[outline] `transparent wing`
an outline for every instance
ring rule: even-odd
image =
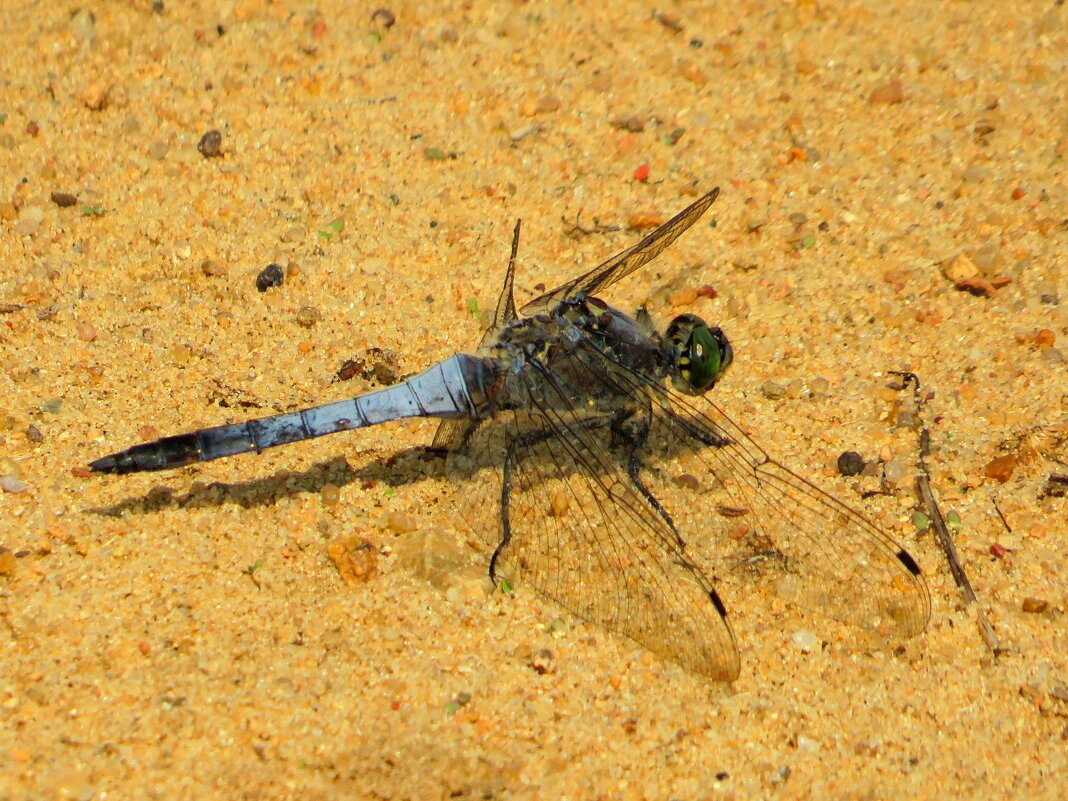
[[[654,259],[700,218],[718,197],[719,187],[713,189],[632,247],[616,255],[584,274],[527,302],[520,310],[523,315],[529,315],[547,310],[566,298],[583,293],[594,296]]]
[[[713,524],[693,533],[686,547],[696,562],[709,569],[731,603],[728,580],[738,580],[739,566],[761,564],[756,573],[772,583],[774,592],[786,600],[890,637],[915,635],[924,629],[930,616],[930,596],[918,565],[907,551],[862,515],[772,459],[706,397],[684,397],[615,363],[608,372],[620,393],[647,393],[653,407],[653,423],[646,451],[651,460],[698,484],[700,505],[709,511]],[[591,347],[577,353],[586,369],[604,372],[605,359]]]
[[[496,575],[514,576],[582,618],[624,635],[653,652],[696,673],[722,681],[734,680],[740,671],[737,647],[722,604],[705,574],[687,558],[670,526],[635,488],[613,451],[608,426],[612,394],[596,372],[587,377],[579,394],[564,371],[551,371],[535,361],[517,378],[521,409],[505,412],[479,429],[465,451],[450,455],[450,473],[483,489],[480,495],[465,506],[465,519],[474,533],[493,552]],[[591,396],[602,401],[590,406]]]

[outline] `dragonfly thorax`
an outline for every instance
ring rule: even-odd
[[[675,360],[668,370],[676,390],[692,395],[700,395],[712,388],[732,362],[733,350],[725,334],[717,327],[710,327],[698,316],[687,313],[675,317],[667,327],[664,337],[671,344]]]

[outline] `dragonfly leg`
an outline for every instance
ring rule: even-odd
[[[497,585],[497,564],[501,554],[511,540],[510,502],[511,480],[519,449],[529,447],[558,436],[558,432],[550,428],[527,431],[512,441],[508,446],[502,468],[501,503],[501,525],[500,530],[501,538],[491,556],[489,566],[489,575],[492,582]],[[607,418],[598,417],[585,420],[575,426],[583,430],[601,428],[610,422]]]
[[[647,407],[640,410],[631,409],[622,411],[612,421],[612,432],[613,442],[625,450],[627,473],[635,487],[651,507],[665,522],[673,533],[680,548],[685,549],[685,543],[678,531],[669,513],[642,480],[640,475],[641,463],[638,453],[647,441],[650,430],[651,409]]]

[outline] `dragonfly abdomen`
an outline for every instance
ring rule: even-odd
[[[94,472],[115,473],[161,470],[267,448],[409,417],[463,418],[477,416],[487,403],[487,393],[495,374],[490,360],[465,354],[456,354],[399,384],[362,395],[310,408],[237,423],[207,428],[138,445],[93,461],[89,466]]]

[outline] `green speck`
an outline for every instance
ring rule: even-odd
[[[445,714],[451,717],[457,712],[460,706],[456,701],[451,701],[445,705]]]
[[[917,531],[925,531],[930,525],[930,519],[928,515],[918,511],[913,513],[912,518],[913,524]]]
[[[443,149],[436,147],[427,147],[424,151],[425,158],[432,160],[443,160],[446,158],[446,154]]]
[[[44,401],[40,407],[42,412],[52,414],[59,414],[62,409],[63,402],[61,398],[51,398]]]
[[[558,633],[562,633],[565,628],[565,622],[560,618],[554,618],[545,628],[546,633],[553,635]]]
[[[962,528],[962,521],[959,514],[954,511],[949,511],[946,516],[946,522],[949,527],[955,530]]]
[[[512,593],[514,588],[512,582],[506,578],[502,578],[499,584],[499,588],[503,594],[508,594]]]
[[[341,218],[337,218],[332,221],[323,229],[318,232],[319,236],[329,241],[336,235],[341,233],[344,228],[344,222]]]
[[[801,247],[806,249],[814,246],[816,242],[816,236],[811,234],[804,237],[801,241]]]
[[[394,496],[395,488],[392,486],[386,486],[384,490],[384,495],[388,498]]]
[[[0,112],[0,124],[1,124],[5,123],[9,115],[5,112]]]
[[[467,306],[469,311],[475,319],[480,319],[481,313],[478,307],[478,302],[476,297],[470,297],[467,302]]]
[[[87,205],[82,207],[82,212],[84,216],[101,216],[105,213],[103,207],[97,206]]]
[[[382,38],[380,34],[376,32],[369,32],[368,36],[371,41],[377,44],[381,42]]]
[[[400,196],[395,193],[391,193],[389,197],[390,202],[395,206],[399,205],[400,201]]]
[[[262,568],[264,560],[260,559],[255,562],[251,564],[245,569],[245,573],[249,575],[249,576],[253,576],[256,571]]]

